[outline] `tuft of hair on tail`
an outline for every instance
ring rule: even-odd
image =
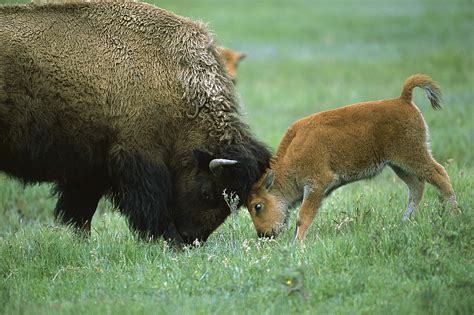
[[[441,109],[441,90],[438,84],[432,79],[428,75],[422,74],[416,74],[407,78],[404,84],[400,98],[409,103],[411,103],[412,99],[412,92],[415,87],[418,87],[424,90],[431,105],[435,110]]]

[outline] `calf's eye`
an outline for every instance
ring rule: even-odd
[[[263,205],[260,203],[256,203],[258,204],[255,204],[254,208],[257,213],[263,208]]]

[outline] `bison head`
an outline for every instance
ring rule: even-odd
[[[271,154],[269,150],[262,143],[254,142],[246,145],[207,145],[197,148],[193,152],[193,161],[181,169],[176,175],[175,203],[172,216],[177,228],[185,243],[191,243],[195,240],[205,241],[208,237],[225,219],[230,213],[230,209],[223,195],[224,191],[230,194],[234,193],[239,196],[238,208],[246,200],[252,185],[263,173],[268,166]]]

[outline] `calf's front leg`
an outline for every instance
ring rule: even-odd
[[[298,218],[296,226],[295,239],[302,241],[304,240],[306,232],[313,220],[321,204],[323,197],[323,191],[322,187],[311,187],[310,185],[306,185],[302,204],[298,214]]]

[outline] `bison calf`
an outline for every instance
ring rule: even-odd
[[[337,188],[348,183],[375,176],[388,164],[409,188],[409,200],[404,219],[409,217],[422,198],[425,180],[435,186],[444,198],[455,207],[456,198],[447,173],[443,167],[435,161],[430,152],[428,141],[427,126],[419,110],[412,101],[412,91],[416,86],[424,89],[434,109],[440,108],[440,89],[432,79],[425,75],[415,75],[406,79],[400,98],[360,103],[311,115],[296,122],[288,129],[267,172],[254,184],[246,204],[259,235],[264,236],[276,235],[282,228],[289,206],[302,200],[297,223],[296,238],[302,240],[318,209],[322,200]]]
[[[236,82],[237,70],[239,64],[241,60],[245,58],[246,55],[244,53],[240,53],[228,48],[224,47],[219,47],[218,50],[225,67],[228,75],[234,83]]]

